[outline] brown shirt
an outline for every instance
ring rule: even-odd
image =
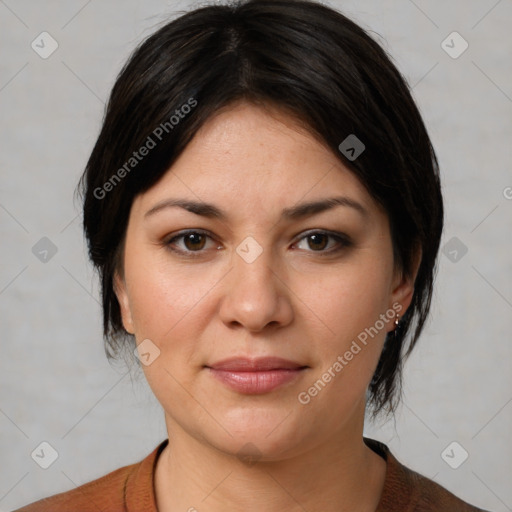
[[[154,485],[154,473],[157,459],[169,441],[165,440],[149,455],[141,462],[118,469],[98,479],[85,484],[75,489],[33,503],[14,512],[157,512]],[[390,452],[386,445],[372,439],[364,438],[366,444],[386,460],[387,465],[384,489],[376,512],[485,512],[464,502],[436,483],[403,466]]]

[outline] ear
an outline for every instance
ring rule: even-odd
[[[421,261],[422,257],[422,253],[421,248],[416,250],[410,274],[406,275],[402,270],[397,270],[394,277],[390,299],[391,300],[390,307],[402,316],[403,316],[411,304],[414,293],[414,285]],[[402,307],[398,309],[398,303]]]
[[[115,271],[113,281],[113,285],[114,291],[118,301],[120,307],[121,315],[122,320],[124,329],[130,334],[134,334],[133,320],[130,305],[129,299],[124,278],[120,276],[118,271]]]

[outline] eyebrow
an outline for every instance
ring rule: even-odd
[[[364,217],[368,217],[368,211],[358,202],[350,198],[343,196],[338,196],[299,204],[292,207],[283,209],[281,214],[281,218],[289,220],[297,220],[305,217],[323,212],[339,206],[349,207],[355,210]],[[209,203],[182,199],[167,199],[157,204],[145,213],[144,217],[147,218],[163,210],[174,207],[179,207],[197,215],[226,221],[228,216],[223,210],[214,205]]]

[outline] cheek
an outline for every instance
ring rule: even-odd
[[[307,279],[301,287],[300,296],[306,306],[309,306],[322,322],[331,338],[337,339],[342,344],[355,337],[366,328],[372,326],[386,310],[389,306],[389,283],[390,275],[387,264],[380,264],[373,261],[371,265],[365,265],[363,261],[357,264],[341,266],[335,271],[325,275]]]
[[[386,317],[380,317],[388,312],[391,269],[391,259],[384,258],[376,261],[375,257],[366,259],[363,254],[357,259],[333,272],[308,280],[301,289],[301,297],[310,311],[311,322],[321,320],[322,328],[315,336],[316,340],[315,349],[318,365],[308,382],[305,398],[312,401],[312,410],[317,411],[324,407],[331,408],[334,417],[341,417],[352,407],[357,405],[364,396],[379,359],[387,332],[391,329],[394,317],[391,313]]]
[[[192,271],[188,268],[170,265],[163,249],[158,254],[146,256],[144,260],[135,258],[127,262],[126,278],[129,289],[131,310],[137,339],[150,338],[158,345],[163,345],[164,341],[176,338],[182,339],[188,329],[191,335],[201,327],[201,313],[208,301],[208,293],[212,290],[222,277],[215,272],[208,272]]]
[[[189,397],[182,386],[188,389],[193,389],[195,373],[202,361],[200,347],[203,332],[207,329],[208,317],[205,309],[210,308],[209,293],[218,281],[211,273],[192,272],[184,269],[170,268],[163,258],[154,258],[151,262],[142,266],[134,266],[130,274],[131,298],[131,306],[136,338],[139,342],[148,339],[158,347],[159,354],[151,364],[142,368],[149,384],[158,400],[164,405],[172,397],[181,403],[190,403]]]
[[[304,303],[320,317],[323,325],[322,332],[316,333],[315,355],[317,364],[298,399],[301,404],[307,403],[306,410],[313,417],[317,416],[334,429],[338,428],[354,408],[360,407],[363,400],[379,359],[387,332],[392,327],[393,318],[381,320],[381,315],[386,313],[389,298],[386,292],[387,277],[382,268],[361,268],[351,267],[350,271],[340,272],[328,279],[319,283],[315,289],[308,292],[304,288],[305,298]],[[326,410],[331,411],[328,419],[322,412]],[[310,313],[312,323],[315,319]]]

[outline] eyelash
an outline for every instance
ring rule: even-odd
[[[302,235],[294,245],[296,245],[303,240],[314,235],[324,235],[335,240],[338,246],[330,249],[318,251],[311,250],[306,252],[316,253],[321,256],[331,255],[341,251],[341,250],[352,246],[353,244],[352,240],[346,235],[342,233],[333,232],[322,230],[311,230]],[[204,236],[210,239],[214,238],[209,232],[199,229],[192,229],[190,230],[182,231],[165,242],[166,247],[173,252],[183,256],[192,258],[199,257],[204,253],[203,249],[195,251],[179,249],[173,246],[179,239],[183,240],[187,235],[196,234]]]

